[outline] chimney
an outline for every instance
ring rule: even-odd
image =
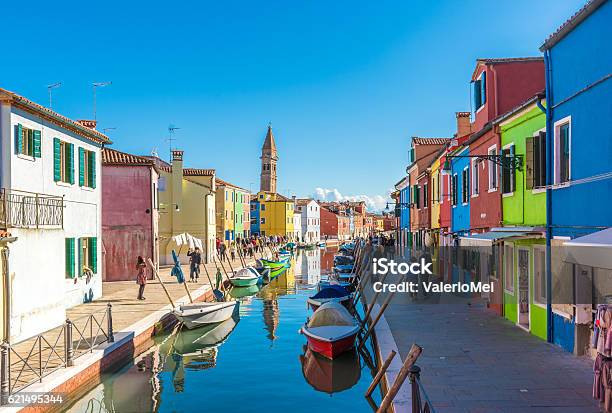
[[[172,233],[174,233],[174,229],[180,230],[182,222],[181,218],[180,209],[183,208],[182,190],[183,176],[183,150],[171,150],[172,159],[171,163],[172,167],[171,177],[172,181],[172,190],[171,194],[172,198],[172,213],[171,217],[172,221]]]
[[[97,125],[97,121],[95,120],[77,120],[77,124],[78,123],[81,125],[90,129],[94,129],[95,130]]]
[[[471,133],[470,112],[456,112],[457,128],[457,138],[467,135]]]

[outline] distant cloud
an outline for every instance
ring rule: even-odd
[[[372,212],[380,212],[384,210],[387,202],[392,202],[389,196],[391,192],[389,189],[384,196],[379,194],[370,196],[371,195],[343,195],[338,189],[334,188],[333,189],[317,187],[312,195],[313,199],[324,201],[365,201],[368,210]]]

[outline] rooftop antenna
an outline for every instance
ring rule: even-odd
[[[113,84],[111,83],[113,82],[110,81],[106,82],[96,82],[92,83],[93,89],[93,113],[94,121],[97,120],[96,105],[96,89],[99,87],[103,87]]]
[[[49,108],[52,109],[52,90],[61,86],[61,82],[57,82],[53,84],[47,86],[49,97]]]
[[[176,140],[176,138],[174,138],[174,132],[179,129],[182,129],[178,127],[177,127],[172,124],[171,124],[168,126],[169,136],[167,140],[169,143],[170,154],[172,157],[172,142]]]
[[[111,130],[115,130],[118,128],[114,127],[106,127],[108,128],[103,128],[102,130],[103,134],[107,135],[107,131]]]
[[[158,158],[159,158],[158,151],[157,152],[157,147],[154,147],[151,151],[151,153],[150,151],[151,156]]]

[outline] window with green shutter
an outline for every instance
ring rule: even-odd
[[[83,148],[79,147],[79,185],[82,186],[92,188],[96,188],[96,153],[92,151],[89,151]]]
[[[88,238],[89,247],[88,252],[89,250],[89,267],[95,275],[97,272],[97,238],[93,237],[94,238]]]
[[[63,141],[57,138],[54,138],[54,180],[57,182],[62,182],[72,184],[74,183],[74,145]]]
[[[66,273],[66,278],[74,278],[75,274],[75,238],[65,238],[65,251]]]
[[[20,124],[14,126],[15,144],[15,153],[17,154],[29,156],[36,158],[41,158],[41,131],[27,128]]]

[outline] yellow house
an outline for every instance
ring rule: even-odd
[[[257,195],[257,201],[259,205],[259,232],[263,235],[278,235],[287,237],[293,240],[294,232],[294,220],[295,200],[274,192],[260,191]]]
[[[376,233],[380,233],[384,232],[384,218],[381,216],[375,215],[373,218],[374,228],[374,232]]]
[[[431,206],[431,218],[430,227],[433,229],[440,229],[440,202],[442,198],[442,189],[441,185],[442,173],[441,162],[442,156],[436,158],[431,165],[430,179],[431,179],[429,199],[431,199],[430,208]]]
[[[171,252],[174,248],[179,253],[182,264],[188,262],[186,254],[187,246],[179,247],[172,238],[185,232],[202,241],[202,250],[203,259],[207,262],[211,261],[215,251],[216,222],[215,211],[215,169],[205,169],[183,168],[183,151],[172,150],[172,163],[170,164],[158,158],[153,158],[160,172],[158,187],[159,200],[159,248],[160,264],[165,265],[173,263]]]
[[[216,177],[216,192],[215,199],[217,219],[216,220],[216,235],[218,239],[225,241],[232,241],[238,238],[248,238],[250,235],[250,194],[248,190],[244,189]]]

